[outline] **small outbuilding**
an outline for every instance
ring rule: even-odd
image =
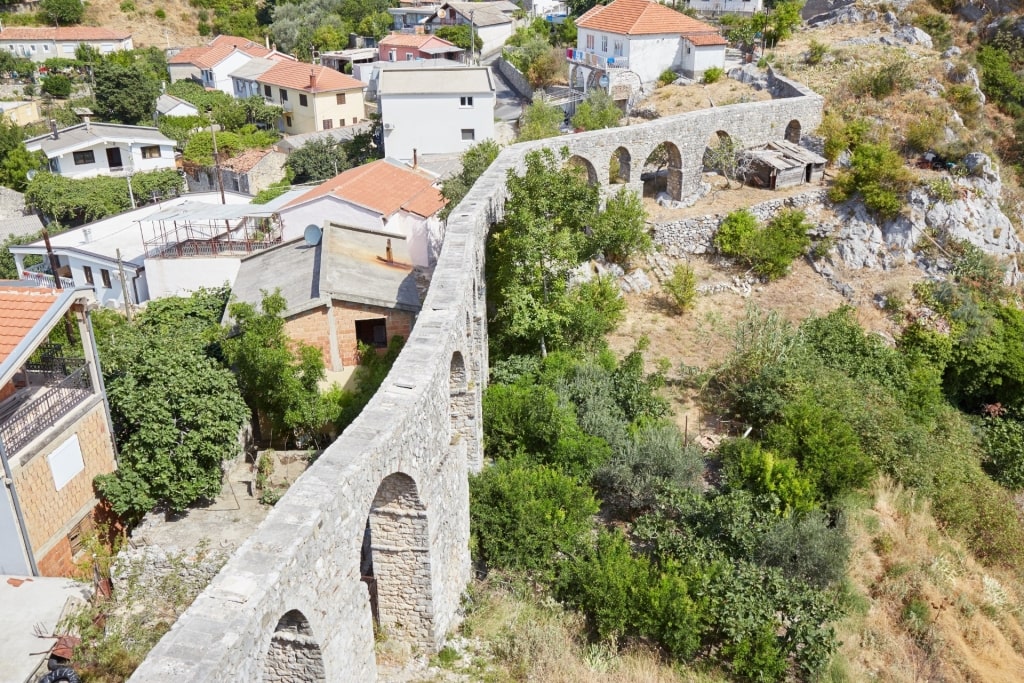
[[[812,151],[795,143],[783,140],[770,142],[758,148],[748,149],[743,152],[746,170],[744,180],[756,186],[771,189],[779,189],[819,181],[823,178],[826,159]]]

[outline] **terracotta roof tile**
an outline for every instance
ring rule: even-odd
[[[63,41],[86,40],[123,40],[131,37],[131,31],[122,31],[99,27],[90,27],[78,26],[76,27],[57,27],[37,28],[15,27],[4,28],[0,33],[0,39],[17,40],[50,40]]]
[[[192,64],[201,68],[210,69],[228,56],[236,49],[252,57],[267,57],[273,54],[271,50],[249,39],[235,36],[219,36],[203,46],[192,47],[182,50],[168,60],[168,64]]]
[[[256,78],[258,83],[288,88],[312,93],[361,89],[365,87],[364,83],[347,75],[326,67],[297,62],[280,62]]]
[[[273,151],[272,149],[249,149],[221,163],[222,167],[239,173],[247,173],[253,169],[263,158]]]
[[[577,27],[625,35],[663,34],[676,33],[686,35],[690,34],[717,35],[717,30],[712,26],[692,18],[652,0],[615,0],[607,5],[598,5],[587,11],[576,23]]]
[[[696,46],[728,45],[728,41],[722,36],[716,33],[717,34],[691,34],[683,36],[686,40]]]
[[[7,287],[0,286],[0,362],[4,361],[34,326],[60,297],[61,292],[47,288]]]
[[[435,186],[433,178],[382,159],[346,171],[314,188],[292,201],[283,208],[289,208],[328,195],[368,208],[385,216],[390,216],[401,209],[425,217],[431,216],[444,206],[445,200]]]
[[[430,42],[435,41],[444,45],[455,47],[453,43],[433,35],[429,34],[420,35],[410,34],[393,34],[386,37],[379,42],[379,47],[407,47],[420,48]]]

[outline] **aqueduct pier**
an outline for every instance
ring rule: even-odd
[[[481,394],[488,370],[484,274],[484,243],[489,226],[502,216],[507,170],[521,170],[527,152],[547,146],[566,148],[594,182],[608,186],[612,155],[619,161],[619,180],[640,191],[639,167],[660,144],[667,153],[667,190],[676,200],[699,189],[705,145],[717,132],[752,145],[815,130],[821,121],[823,98],[797,84],[770,73],[769,84],[775,99],[700,110],[636,125],[513,145],[504,150],[449,217],[445,240],[424,305],[408,341],[378,392],[361,414],[284,495],[257,530],[248,538],[132,676],[131,683],[212,683],[229,679],[275,683],[317,681],[365,683],[376,679],[374,618],[391,638],[408,641],[423,651],[436,651],[458,619],[460,597],[470,578],[468,474],[482,466]],[[361,579],[368,563],[372,563],[373,583]],[[370,529],[368,549],[363,542],[367,525]]]

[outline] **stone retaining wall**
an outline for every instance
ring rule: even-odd
[[[509,83],[519,96],[528,100],[532,100],[534,95],[534,91],[525,75],[521,72],[513,65],[502,56],[495,59],[494,66]]]

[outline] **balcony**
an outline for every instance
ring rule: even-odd
[[[18,386],[14,394],[0,403],[0,442],[7,456],[11,457],[38,436],[49,429],[83,402],[94,394],[88,366],[84,358],[43,357],[43,360],[26,362],[21,378],[22,386]]]
[[[57,285],[48,263],[44,262],[24,268],[21,274],[21,279],[26,280],[33,280],[38,286],[47,288],[56,289]],[[73,279],[65,277],[60,277],[61,289],[71,289],[75,287]]]
[[[569,62],[603,70],[620,69],[629,69],[628,59],[621,56],[616,57],[600,55],[593,51],[570,48],[566,50],[566,57]]]

